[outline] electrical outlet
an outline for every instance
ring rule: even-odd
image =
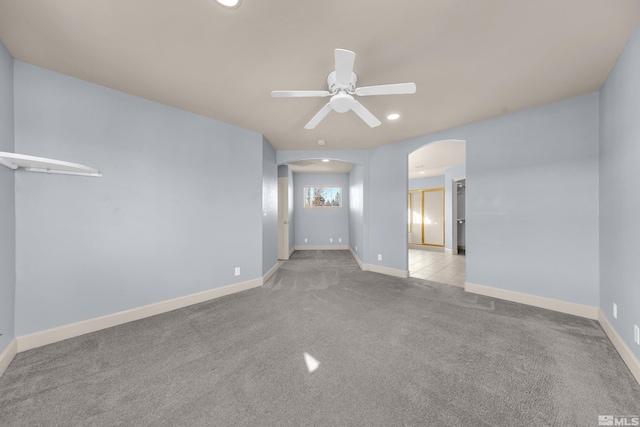
[[[240,267],[236,267],[235,270],[235,276],[239,276],[240,274]]]
[[[640,328],[637,326],[639,325],[634,325],[634,340],[636,344],[640,345]]]
[[[342,242],[342,239],[340,238],[337,240],[340,242]]]
[[[330,238],[329,241],[332,242],[333,242],[333,238]]]
[[[381,261],[382,259],[382,255],[380,254],[378,254],[378,261]]]
[[[617,319],[617,304],[615,303],[613,303],[613,317]]]
[[[305,243],[309,241],[308,240],[306,237],[304,240]]]

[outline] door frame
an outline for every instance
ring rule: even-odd
[[[457,190],[458,182],[464,180],[466,181],[466,176],[463,176],[452,179],[451,183],[452,205],[452,254],[457,255],[459,254],[458,247],[458,235],[457,228],[458,230],[457,199]],[[465,199],[466,197],[466,185],[465,187]]]
[[[290,255],[289,240],[290,227],[289,208],[289,181],[288,177],[278,177],[278,252],[278,260],[288,260]],[[281,198],[283,198],[287,207],[286,212],[282,212],[286,216],[285,223],[281,225],[281,214],[280,210],[281,202]],[[280,231],[281,227],[286,227],[286,238],[284,242],[281,242],[282,236]],[[281,183],[284,183],[285,192],[280,193]],[[280,251],[281,243],[283,243],[284,248],[282,252]]]

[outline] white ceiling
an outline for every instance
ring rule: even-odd
[[[465,162],[466,160],[466,143],[463,141],[441,141],[424,146],[409,155],[409,179],[423,177],[444,175],[446,169]]]
[[[0,37],[16,59],[263,133],[277,149],[309,150],[366,149],[598,90],[640,19],[640,0],[414,0],[379,2],[360,0],[301,1],[297,0],[244,0],[238,9],[227,10],[212,0],[122,0],[100,1],[74,0],[0,0]],[[271,90],[326,90],[326,75],[333,70],[333,49],[342,48],[356,52],[355,68],[360,86],[413,81],[417,84],[417,94],[359,98],[384,124],[372,130],[351,112],[340,114],[333,112],[314,130],[304,130],[305,123],[323,106],[327,98],[273,99]],[[394,123],[384,119],[391,111],[402,114]],[[324,148],[316,145],[317,139],[327,140]]]

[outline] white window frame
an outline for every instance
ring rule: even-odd
[[[343,205],[343,191],[342,186],[336,185],[305,185],[303,188],[303,205],[304,209],[322,210],[325,209],[342,209]],[[339,189],[339,206],[319,206],[307,205],[307,188],[316,189],[318,188],[323,189],[328,188],[335,189]]]

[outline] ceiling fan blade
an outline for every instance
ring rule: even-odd
[[[347,86],[350,84],[354,65],[355,56],[354,52],[342,49],[335,49],[335,64],[336,80],[336,84],[343,86]]]
[[[310,121],[305,125],[305,129],[314,129],[328,114],[332,109],[331,104],[327,103],[319,112],[314,115]]]
[[[373,114],[360,103],[354,99],[353,105],[352,103],[351,109],[364,121],[371,127],[378,127],[381,123]]]
[[[272,97],[277,98],[303,97],[325,97],[331,95],[331,93],[327,91],[272,91],[271,93]]]
[[[416,87],[415,83],[401,83],[397,84],[392,84],[362,87],[356,89],[355,94],[360,96],[381,95],[406,94],[412,94],[416,92]]]

